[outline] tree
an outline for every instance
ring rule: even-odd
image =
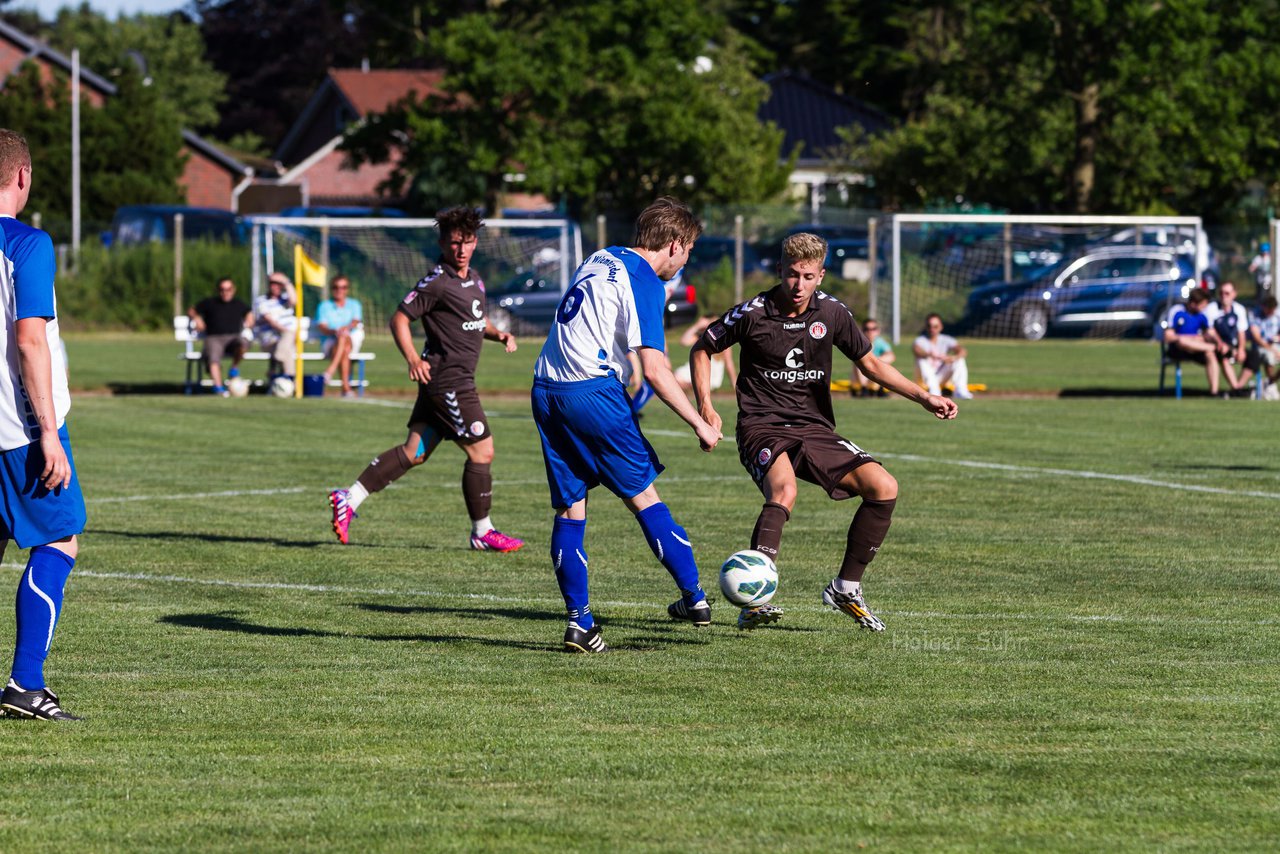
[[[119,80],[119,93],[97,109],[84,102],[81,109],[82,166],[81,216],[90,227],[109,222],[117,206],[126,204],[179,202],[182,198],[176,184],[182,170],[180,126],[174,113],[153,88],[144,86],[137,72],[126,71]],[[41,213],[46,227],[61,239],[69,238],[71,165],[69,80],[59,73],[45,83],[35,62],[29,62],[7,81],[0,95],[0,126],[21,129],[33,152],[34,180],[27,211]]]
[[[786,171],[779,163],[780,131],[760,124],[755,113],[768,92],[751,67],[749,42],[695,0],[580,0],[553,8],[531,0],[509,0],[486,10],[457,15],[429,34],[427,51],[447,69],[444,93],[397,107],[352,134],[347,147],[354,157],[381,161],[395,151],[401,156],[394,177],[399,189],[412,182],[423,201],[469,201],[494,206],[507,174],[522,173],[522,190],[566,199],[573,208],[637,210],[657,195],[672,192],[691,202],[764,200],[785,188]]]
[[[854,155],[861,158],[891,204],[916,206],[958,194],[1016,210],[1115,213],[1170,211],[1211,214],[1236,197],[1249,177],[1274,173],[1280,153],[1276,134],[1257,105],[1271,102],[1280,84],[1280,65],[1275,48],[1276,3],[1132,0],[1101,3],[1090,0],[956,0],[949,2],[903,2],[888,23],[898,31],[884,74],[901,76],[901,125],[876,140],[851,139]]]
[[[215,133],[226,140],[244,134],[255,134],[272,147],[277,146],[331,67],[352,67],[369,55],[354,18],[345,13],[344,4],[322,0],[299,0],[283,4],[268,0],[194,0],[208,56],[216,69],[228,77],[228,99]]]
[[[205,55],[204,44],[197,26],[181,14],[122,16],[112,22],[84,2],[77,8],[62,8],[46,34],[51,45],[69,55],[73,48],[80,49],[82,66],[114,81],[120,79],[127,69],[137,70],[137,62],[130,53],[145,61],[146,74],[159,97],[173,109],[184,126],[199,129],[211,128],[219,122],[218,109],[226,100],[226,77],[214,68]]]

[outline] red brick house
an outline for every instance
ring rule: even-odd
[[[189,130],[184,130],[182,153],[188,157],[180,183],[185,190],[188,204],[236,211],[240,196],[252,181],[254,170]],[[36,62],[46,79],[52,79],[56,70],[70,76],[71,59],[0,20],[0,90],[5,82],[26,61]],[[99,106],[117,91],[115,85],[81,65],[80,72],[82,97],[92,106]]]

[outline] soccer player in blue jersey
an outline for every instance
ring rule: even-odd
[[[0,556],[10,538],[30,553],[16,596],[16,642],[11,676],[0,698],[0,710],[10,717],[62,721],[81,719],[62,710],[58,698],[46,686],[43,667],[52,642],[67,579],[75,563],[78,535],[84,528],[86,516],[65,421],[70,404],[65,363],[60,339],[54,292],[55,259],[52,241],[46,233],[18,222],[15,218],[25,205],[31,189],[32,165],[26,141],[12,130],[0,129],[0,303],[7,307],[0,343],[0,468]]]
[[[570,652],[597,653],[607,650],[589,603],[585,540],[587,491],[603,483],[635,514],[648,544],[676,582],[681,596],[667,608],[671,617],[705,627],[711,620],[711,609],[702,590],[690,541],[659,497],[653,483],[663,467],[640,430],[625,390],[631,370],[626,353],[635,350],[654,393],[692,427],[704,451],[710,451],[723,436],[700,416],[683,393],[666,359],[663,320],[666,282],[683,267],[702,227],[687,206],[666,196],[647,207],[638,217],[632,248],[612,247],[596,252],[577,269],[535,366],[532,408],[540,435],[554,514],[551,556],[569,617],[563,645]]]

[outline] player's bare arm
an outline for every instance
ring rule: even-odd
[[[711,451],[722,437],[720,430],[710,424],[698,414],[679,385],[663,352],[654,348],[642,347],[637,350],[646,379],[653,388],[656,395],[682,419],[693,428],[704,451]]]
[[[699,342],[691,349],[689,362],[691,383],[693,387],[696,405],[702,418],[718,431],[722,431],[722,420],[711,401],[710,375],[711,369],[711,355]]]
[[[953,420],[958,414],[958,407],[954,400],[942,396],[930,394],[915,383],[909,380],[894,367],[868,352],[865,356],[855,362],[861,372],[882,386],[904,397],[917,403],[941,420]]]
[[[412,322],[409,317],[398,311],[393,313],[389,325],[393,338],[407,365],[409,378],[413,381],[423,384],[429,383],[431,375],[430,367],[426,361],[422,359],[413,341],[411,326]]]
[[[486,340],[502,343],[507,353],[515,352],[517,348],[517,342],[515,336],[508,332],[499,331],[486,317],[486,324],[484,332],[484,336]]]
[[[40,441],[44,464],[39,480],[50,490],[71,485],[71,467],[58,435],[57,419],[53,399],[51,359],[46,332],[47,320],[41,317],[18,319],[15,324],[20,369],[23,385],[41,431]]]

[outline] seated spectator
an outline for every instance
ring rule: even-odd
[[[864,333],[871,342],[872,346],[871,353],[886,364],[893,364],[896,357],[891,345],[881,333],[880,325],[877,320],[869,318],[863,321],[862,328]],[[867,397],[874,395],[880,397],[887,397],[887,391],[861,373],[855,363],[852,374],[852,383],[860,389],[860,396]]]
[[[350,354],[359,351],[364,337],[362,304],[350,296],[350,281],[345,275],[336,275],[331,282],[331,298],[319,303],[314,326],[321,335],[322,352],[332,360],[324,372],[326,386],[336,371],[341,376],[342,396],[347,397],[355,396],[350,384],[351,366]]]
[[[1245,364],[1246,371],[1256,373],[1265,371],[1268,382],[1275,383],[1280,375],[1280,315],[1277,311],[1277,299],[1273,296],[1267,296],[1262,299],[1259,305],[1259,312],[1253,316],[1248,331],[1250,347],[1246,355]]]
[[[943,322],[939,314],[932,313],[927,316],[924,332],[913,342],[913,351],[919,376],[931,395],[942,395],[941,384],[950,381],[954,388],[953,396],[958,399],[971,399],[973,395],[968,388],[967,352],[954,337],[943,334]]]
[[[727,376],[730,388],[736,387],[737,373],[730,348],[720,353],[713,354],[711,358],[711,388],[716,391],[722,387]],[[681,346],[691,348],[701,336],[708,326],[721,316],[713,313],[703,315],[683,332],[680,339]],[[687,362],[674,370],[674,375],[683,390],[692,390],[691,369]]]
[[[224,358],[231,357],[232,363],[227,378],[239,377],[238,368],[244,354],[246,342],[243,336],[244,331],[253,321],[252,311],[248,305],[236,297],[234,281],[230,278],[224,277],[218,281],[215,296],[205,298],[189,310],[188,314],[194,324],[196,331],[204,335],[203,360],[212,381],[214,393],[227,398],[229,393],[223,380],[221,363]]]
[[[264,352],[269,353],[271,358],[268,374],[269,378],[281,375],[293,378],[295,371],[297,321],[294,312],[296,297],[294,286],[283,273],[275,272],[268,277],[267,293],[255,298],[253,305],[255,339]]]
[[[1188,296],[1187,303],[1183,308],[1175,310],[1169,325],[1164,332],[1166,351],[1171,358],[1198,362],[1205,365],[1211,396],[1219,395],[1219,362],[1216,357],[1218,340],[1217,335],[1203,312],[1209,302],[1208,292],[1201,288],[1193,288]]]
[[[1218,288],[1218,301],[1209,303],[1204,310],[1204,315],[1216,334],[1215,353],[1221,372],[1231,390],[1239,390],[1245,386],[1252,371],[1245,373],[1246,354],[1245,349],[1249,319],[1244,306],[1236,301],[1237,291],[1233,283],[1227,280]],[[1241,370],[1241,376],[1237,376],[1237,365]]]

